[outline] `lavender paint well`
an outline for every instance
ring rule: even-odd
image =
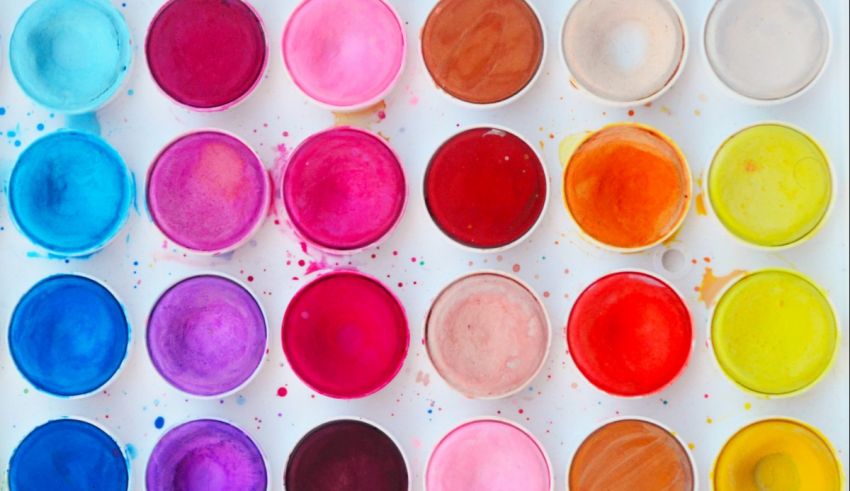
[[[235,281],[220,276],[204,275],[187,278],[173,286],[162,295],[152,310],[148,323],[147,338],[149,355],[158,372],[173,386],[187,393],[204,397],[219,396],[236,390],[251,378],[259,366],[267,345],[267,325],[262,309],[251,293]]]

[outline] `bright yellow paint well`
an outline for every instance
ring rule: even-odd
[[[708,178],[708,193],[712,208],[719,219],[730,232],[744,241],[764,247],[781,247],[802,241],[815,233],[825,218],[832,198],[833,187],[829,161],[825,153],[812,138],[796,129],[779,124],[762,124],[747,128],[730,137],[720,148],[715,156]]]
[[[800,422],[784,419],[770,419],[757,422],[742,429],[730,439],[721,451],[716,461],[713,477],[715,491],[838,491],[842,489],[842,473],[833,449],[826,439],[817,431]]]
[[[712,318],[711,337],[714,352],[723,371],[738,385],[752,392],[768,396],[792,395],[809,387],[818,381],[831,365],[837,351],[839,332],[834,312],[825,294],[809,279],[796,272],[776,269],[756,272],[743,277],[730,287],[719,300]]]

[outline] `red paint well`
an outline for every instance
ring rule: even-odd
[[[156,15],[149,29],[146,44],[146,56],[153,78],[166,94],[183,105],[206,110],[224,108],[241,100],[257,85],[265,67],[268,51],[261,20],[249,5],[240,0],[170,0]]]
[[[647,395],[661,390],[673,381],[683,369],[690,355],[693,339],[693,328],[690,313],[679,295],[663,281],[644,273],[636,272],[621,272],[606,276],[596,281],[579,296],[569,317],[567,328],[568,348],[578,368],[592,384],[610,394],[629,397]]]
[[[474,248],[491,249],[509,245],[526,235],[534,226],[543,212],[547,196],[547,179],[543,165],[532,148],[519,137],[499,129],[477,128],[459,133],[441,146],[434,155],[426,172],[424,190],[427,207],[436,224],[450,237],[460,243]]]
[[[410,333],[404,309],[395,296],[376,279],[354,272],[335,272],[323,276],[301,289],[290,302],[283,319],[282,338],[284,352],[293,370],[305,383],[318,392],[327,396],[345,399],[364,397],[378,391],[390,382],[400,370],[407,354]]]

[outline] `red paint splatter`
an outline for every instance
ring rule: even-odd
[[[284,387],[279,387],[277,391],[277,396],[280,397],[286,397],[288,393],[288,390]]]
[[[250,274],[247,278],[248,283],[249,282],[253,282],[254,281],[254,277],[251,275]]]
[[[306,261],[302,259],[298,261],[298,266],[300,267],[304,267],[306,265]]]
[[[523,413],[524,415],[524,409],[519,409],[518,412],[518,414],[522,415]]]
[[[512,268],[512,270],[515,274],[516,273],[520,272],[521,268],[522,267],[518,264],[514,264]]]
[[[635,115],[635,111],[633,110],[629,110],[628,113],[629,116],[632,117]]]

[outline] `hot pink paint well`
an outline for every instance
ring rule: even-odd
[[[156,158],[148,174],[147,189],[147,204],[153,220],[166,237],[180,246],[196,252],[219,253],[234,249],[249,239],[265,218],[271,199],[271,181],[258,156],[238,138],[223,132],[206,130],[187,134],[170,143]]]
[[[282,46],[285,64],[295,84],[307,95],[319,103],[339,109],[356,109],[376,103],[390,90],[401,75],[405,58],[406,38],[401,20],[389,4],[382,0],[304,0],[291,15],[284,32]]]
[[[354,252],[374,244],[390,233],[401,217],[406,199],[406,186],[404,172],[397,157],[384,140],[374,134],[355,128],[339,127],[316,134],[304,141],[293,153],[284,172],[283,185],[284,204],[291,223],[300,237],[318,248],[334,252]]]
[[[553,488],[550,464],[542,447],[524,430],[505,421],[494,419],[483,419],[464,424],[453,430],[440,441],[433,451],[426,470],[426,490],[431,491],[453,491],[457,490],[472,491],[549,491]]]

